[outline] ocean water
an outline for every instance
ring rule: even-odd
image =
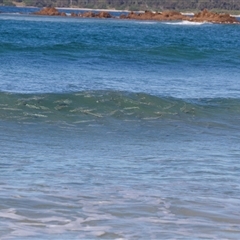
[[[240,233],[240,47],[240,25],[222,25],[205,23],[137,21],[113,19],[85,19],[61,17],[30,16],[31,9],[21,9],[23,14],[16,14],[16,8],[1,8],[0,23],[0,239],[239,239]]]

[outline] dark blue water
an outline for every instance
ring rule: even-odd
[[[135,21],[112,19],[107,20],[33,16],[27,8],[23,14],[13,14],[15,7],[0,14],[0,200],[0,239],[175,239],[238,239],[240,232],[240,162],[240,50],[239,25],[223,25],[202,23],[174,22],[170,23]]]

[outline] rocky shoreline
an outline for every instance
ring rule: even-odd
[[[135,12],[131,12],[127,14],[123,14],[118,18],[123,19],[145,20],[164,21],[181,21],[202,22],[206,22],[224,24],[240,24],[240,21],[235,17],[229,15],[231,14],[223,13],[219,13],[211,12],[206,9],[191,16],[186,16],[179,12],[175,11],[156,12],[146,11],[141,13]],[[70,15],[71,17],[90,18],[116,18],[113,16],[108,12],[104,11],[97,12],[90,11],[80,13],[71,13]],[[48,7],[34,13],[36,15],[59,16],[67,16],[67,14],[63,12],[59,12],[56,8]]]

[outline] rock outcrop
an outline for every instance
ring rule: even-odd
[[[204,22],[221,23],[235,23],[240,22],[234,17],[230,16],[230,14],[222,13],[217,13],[211,12],[206,9],[202,10],[204,11],[198,13],[193,16],[190,20],[194,22]]]
[[[44,8],[38,12],[33,13],[37,15],[41,15],[56,16],[67,16],[66,13],[60,12],[55,8],[53,7],[48,7]]]
[[[222,13],[222,14],[211,12],[206,9],[196,14],[192,17],[183,15],[179,12],[175,11],[156,12],[147,11],[139,13],[140,12],[131,12],[126,15],[122,14],[119,19],[127,19],[142,20],[165,21],[181,21],[185,20],[193,22],[205,22],[231,24],[236,23],[240,23],[236,18],[229,15],[230,14]],[[81,13],[71,13],[71,17],[94,18],[115,18],[111,15],[106,11],[96,12],[88,11]],[[34,14],[40,15],[59,16],[67,16],[66,13],[60,12],[55,8],[51,7],[47,7]]]
[[[102,13],[101,11],[98,15],[97,13],[97,17],[102,18],[110,18],[114,17],[112,16],[107,12],[102,11]]]
[[[183,15],[179,12],[175,11],[167,11],[160,13],[155,13],[148,11],[143,12],[145,13],[137,13],[131,12],[127,15],[121,15],[120,18],[122,19],[126,19],[147,20],[168,21],[181,21],[185,20],[195,22],[201,22],[222,23],[239,23],[239,22],[236,18],[231,16],[228,14],[224,13],[220,14],[208,11],[206,9],[196,14],[192,17]]]
[[[160,13],[156,12],[157,13],[154,13],[150,11],[146,11],[143,13],[137,13],[131,12],[127,15],[121,15],[120,18],[123,19],[128,19],[145,20],[149,20],[166,21],[171,21],[186,20],[189,18],[183,15],[179,12],[175,11],[168,11]]]
[[[78,15],[79,17],[88,18],[113,18],[113,16],[111,16],[108,12],[102,11],[98,13],[93,12],[89,11],[88,12],[84,12],[84,13]]]

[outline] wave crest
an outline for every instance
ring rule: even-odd
[[[112,118],[120,120],[145,120],[166,118],[171,119],[177,119],[186,120],[190,118],[198,118],[205,117],[212,118],[221,116],[230,117],[234,114],[240,114],[240,99],[180,99],[169,97],[160,97],[142,93],[137,93],[114,91],[82,91],[84,92],[69,93],[29,94],[0,93],[0,119],[4,120],[31,121],[35,120],[56,122],[57,121],[62,121],[74,123],[96,119],[107,119]]]

